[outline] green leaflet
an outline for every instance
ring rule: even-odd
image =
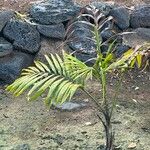
[[[43,63],[39,61],[38,63],[42,65],[41,66],[46,70],[44,71],[51,73],[51,70],[47,67],[48,66]]]
[[[67,82],[63,88],[62,87],[58,94],[56,98],[56,102],[58,103],[62,103],[62,102],[67,100],[68,98],[66,94],[67,93],[68,93],[70,89],[70,85],[72,85],[72,83],[71,82]]]
[[[55,92],[57,92],[59,85],[64,79],[65,78],[60,78],[62,79],[57,80],[54,82],[52,82],[54,83],[49,86],[49,90],[47,96],[45,100],[45,104],[48,105],[51,103],[51,99],[56,97],[54,96],[55,94]]]
[[[38,62],[40,61],[35,61],[35,64],[38,69],[42,72],[45,72],[45,70],[41,64],[41,63]]]
[[[28,93],[28,97],[29,96],[37,89],[38,89],[43,85],[44,85],[45,82],[51,78],[55,76],[54,75],[51,75],[47,76],[47,77],[43,79],[38,82],[34,83],[34,85]]]
[[[54,64],[51,59],[51,58],[46,55],[45,56],[45,57],[49,65],[49,67],[56,75],[57,73],[57,71]]]
[[[14,95],[18,96],[24,92],[26,90],[30,88],[30,89],[28,93],[28,100],[35,100],[44,93],[48,92],[48,93],[45,99],[45,103],[51,105],[52,101],[60,103],[68,98],[72,97],[77,88],[81,86],[85,77],[89,72],[90,71],[88,67],[83,63],[72,56],[67,54],[65,54],[67,62],[71,59],[71,63],[66,64],[73,69],[69,71],[71,72],[73,74],[78,73],[76,74],[78,78],[71,76],[69,72],[66,68],[65,62],[56,54],[57,55],[50,54],[50,56],[45,56],[48,63],[48,66],[45,64],[39,61],[35,61],[35,66],[29,67],[27,69],[23,69],[22,76],[9,86],[8,85],[7,90],[13,93],[14,93]],[[80,71],[76,73],[76,70],[79,63],[80,65]],[[64,98],[61,100],[60,96]],[[84,76],[82,80],[80,79]]]
[[[142,56],[143,55],[139,54],[136,56],[138,68],[140,68],[142,64]]]
[[[6,90],[11,92],[14,93],[19,86],[23,83],[27,81],[31,76],[31,75],[26,75],[28,76],[24,76],[18,79],[13,83],[6,88]],[[34,75],[35,74],[32,75],[33,77]]]
[[[36,93],[29,97],[30,100],[34,100],[38,98],[40,95],[41,97],[41,93],[42,95],[44,91],[45,93],[45,90],[49,87],[54,83],[55,83],[55,80],[57,82],[60,77],[59,76],[55,76],[55,77],[50,79],[46,82],[45,82],[43,86],[40,87],[38,91],[34,92]]]
[[[40,73],[40,72],[39,68],[35,67],[31,66],[33,67],[29,67],[27,68],[34,71],[34,73]]]
[[[42,75],[37,75],[39,74],[35,75],[31,76],[33,77],[29,77],[28,82],[22,82],[22,84],[18,87],[14,93],[15,96],[19,96],[21,94],[35,82],[44,77],[45,75],[46,74]]]
[[[55,67],[56,71],[61,75],[62,75],[62,71],[61,66],[58,60],[51,54],[51,58]]]

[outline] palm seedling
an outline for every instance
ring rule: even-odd
[[[126,52],[119,58],[115,58],[113,52],[114,46],[114,42],[110,45],[108,50],[104,55],[101,51],[102,41],[99,32],[100,29],[104,23],[113,18],[106,18],[102,19],[103,14],[93,7],[92,14],[81,14],[82,17],[89,17],[93,19],[94,23],[87,22],[94,30],[93,33],[93,37],[91,40],[95,41],[96,47],[95,51],[96,55],[95,61],[92,66],[88,66],[83,62],[79,60],[71,54],[69,54],[63,51],[62,58],[56,54],[55,55],[51,54],[49,56],[45,56],[47,64],[40,61],[35,61],[35,65],[23,70],[21,77],[19,78],[13,83],[7,87],[7,90],[11,92],[16,96],[18,96],[28,89],[29,89],[27,96],[29,101],[35,100],[39,97],[44,93],[45,97],[44,103],[50,107],[51,105],[55,104],[61,104],[67,101],[71,100],[72,97],[77,90],[77,89],[81,89],[93,101],[97,107],[98,116],[103,125],[105,130],[106,138],[105,150],[114,150],[114,134],[112,128],[111,120],[114,109],[116,104],[116,100],[109,101],[106,96],[107,92],[107,78],[106,78],[108,74],[114,71],[123,71],[128,68],[132,68],[136,63],[140,68],[141,66],[142,59],[144,55],[148,50],[143,51],[142,48],[131,49]],[[102,87],[102,99],[98,99],[93,95],[85,89],[87,81],[93,79],[97,80]]]

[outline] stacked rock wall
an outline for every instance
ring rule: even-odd
[[[22,69],[32,64],[35,55],[39,52],[40,48],[41,36],[43,37],[60,40],[64,40],[66,32],[68,21],[75,19],[82,9],[82,7],[74,3],[70,0],[48,0],[37,4],[33,4],[29,11],[29,19],[17,19],[15,12],[11,11],[1,11],[0,14],[0,84],[4,84],[13,82],[20,74]],[[100,32],[101,37],[103,42],[114,36],[116,34],[124,32],[132,32],[119,37],[117,40],[116,54],[120,55],[125,51],[131,47],[135,47],[136,45],[141,44],[145,42],[150,42],[150,5],[141,5],[137,6],[132,10],[123,6],[118,6],[114,4],[99,2],[93,2],[90,6],[94,7],[100,10],[106,17],[111,16],[114,18],[114,22],[113,27],[111,21],[104,26]],[[76,56],[85,61],[90,58],[95,56],[95,43],[88,39],[92,38],[91,27],[86,24],[80,22],[76,22],[72,28],[74,32],[73,35],[74,39],[67,43],[67,44],[71,51],[77,51]],[[108,47],[107,43],[102,47],[102,51],[106,51]]]

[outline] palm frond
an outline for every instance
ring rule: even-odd
[[[132,49],[130,49],[122,55],[123,56],[119,58],[111,64],[110,64],[106,70],[108,71],[112,70],[117,69],[127,68],[128,67],[128,63],[129,59],[133,58],[131,59],[133,60],[134,59],[133,55],[134,57],[134,50]]]
[[[107,67],[106,71],[110,71],[116,69],[132,68],[132,67],[136,65],[139,68],[143,67],[142,66],[143,60],[145,55],[149,53],[149,49],[147,46],[145,50],[144,47],[145,49],[145,45],[142,46],[138,46],[134,49],[130,49],[122,55],[123,56],[119,58]]]
[[[47,64],[45,64],[39,61],[35,61],[35,66],[29,67],[28,68],[23,70],[21,77],[18,79],[13,83],[7,87],[7,90],[11,92],[16,96],[18,96],[28,89],[30,89],[28,92],[28,100],[35,100],[40,96],[43,94],[46,94],[45,99],[45,104],[50,105],[54,103],[56,104],[58,103],[62,103],[67,100],[70,100],[78,88],[84,87],[83,83],[85,79],[83,76],[87,75],[85,76],[89,75],[89,70],[87,73],[87,70],[83,72],[80,70],[86,67],[88,67],[87,66],[79,61],[74,61],[77,59],[70,55],[66,55],[65,60],[69,60],[71,58],[72,60],[71,65],[73,62],[74,66],[74,68],[72,64],[73,69],[69,71],[67,67],[69,64],[65,62],[56,54],[55,55],[51,54],[50,55],[50,56],[45,55],[46,61],[47,59]],[[76,63],[80,64],[80,69],[79,71],[75,72],[75,66],[77,67]]]
[[[91,79],[93,75],[93,67],[90,67],[88,66],[83,62],[79,60],[75,57],[74,57],[70,54],[68,54],[64,52],[64,60],[67,71],[68,71],[72,78],[76,80],[80,80],[80,83],[82,79],[83,80],[82,83],[90,78]]]

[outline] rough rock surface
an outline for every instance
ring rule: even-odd
[[[75,52],[77,53],[73,53],[75,54],[73,55],[83,62],[89,66],[92,66],[94,64],[96,56],[96,54],[88,55],[90,54],[81,53],[79,52]]]
[[[71,49],[75,51],[80,52],[87,54],[91,54],[90,55],[95,53],[95,49],[96,47],[95,43],[91,40],[93,37],[93,33],[90,31],[92,31],[89,26],[83,23],[80,23],[80,25],[75,23],[72,27],[72,30],[68,32],[70,32],[68,36],[69,37],[68,41],[69,40],[68,44]]]
[[[102,12],[106,15],[108,15],[110,11],[114,8],[115,8],[115,4],[113,3],[99,2],[93,2],[89,5],[96,7],[98,9],[102,11],[100,12]]]
[[[69,111],[82,108],[83,107],[87,106],[87,104],[83,103],[67,102],[65,103],[64,103],[61,105],[57,105],[56,108],[63,110],[68,110]]]
[[[104,43],[101,47],[101,51],[104,55],[108,50],[109,48],[109,44],[107,42],[105,45]]]
[[[79,28],[86,29],[93,30],[93,27],[88,24],[81,22],[79,22],[83,20],[78,20],[76,21],[72,24],[72,28],[77,28],[75,29]]]
[[[13,53],[7,56],[0,58],[0,84],[4,84],[13,82],[20,74],[22,69],[29,66],[29,64],[30,66],[33,60],[33,57],[31,55],[20,52],[13,52]]]
[[[141,27],[148,28],[150,27],[150,3],[149,5],[145,5],[136,7],[136,9],[132,12],[130,22],[132,28],[137,28]]]
[[[10,11],[0,11],[0,33],[4,27],[9,20],[14,16],[14,12]]]
[[[117,57],[119,57],[125,52],[131,48],[131,47],[126,45],[118,44],[116,47],[116,52],[115,53]]]
[[[0,57],[3,57],[10,54],[13,50],[13,48],[12,44],[5,40],[4,38],[0,37]]]
[[[113,9],[112,9],[109,14],[111,16],[113,16],[115,23],[120,29],[124,30],[128,28],[130,24],[130,15],[128,10],[124,7],[118,7]]]
[[[112,38],[113,41],[115,39],[111,37],[115,36],[115,33],[111,30],[104,30],[100,33],[103,40],[104,41],[108,40],[108,39]]]
[[[65,35],[65,29],[63,24],[61,23],[62,24],[50,25],[38,25],[37,28],[40,33],[45,36],[51,38],[53,38],[56,39],[54,38],[59,39],[64,39]]]
[[[31,54],[34,56],[39,52],[40,46],[41,41],[40,34],[46,37],[50,38],[55,41],[58,39],[62,40],[65,39],[66,46],[68,51],[73,52],[75,56],[89,65],[93,64],[95,60],[96,52],[95,53],[96,46],[93,32],[95,28],[88,23],[94,24],[94,20],[89,17],[82,16],[81,18],[75,17],[82,8],[70,0],[46,0],[44,1],[33,4],[30,10],[30,17],[33,18],[29,21],[36,21],[35,25],[29,23],[13,18],[14,14],[12,11],[0,11],[0,82],[10,83],[17,78],[23,68],[31,64],[33,58],[29,55]],[[102,25],[99,31],[103,44],[101,47],[101,51],[105,54],[107,51],[110,43],[116,39],[117,47],[115,52],[116,56],[119,56],[131,47],[143,44],[145,42],[150,42],[150,5],[145,5],[139,6],[135,8],[130,15],[128,10],[123,6],[121,7],[116,5],[116,4],[104,2],[92,2],[91,5],[92,7],[88,6],[83,9],[82,13],[89,13],[89,16],[93,14],[91,9],[95,7],[104,13],[105,16],[102,17],[99,23]],[[111,20],[105,22],[106,17],[110,16],[110,15],[114,17],[115,23]],[[133,33],[125,34],[121,36],[124,30],[135,32]],[[49,53],[49,51],[56,53],[57,47],[53,51],[51,47],[47,51],[46,53]],[[87,19],[89,23],[85,22]],[[105,42],[109,39],[109,42]],[[15,51],[16,49],[19,53]],[[136,28],[135,30],[132,28]],[[139,28],[136,27],[143,27]]]
[[[73,41],[69,42],[69,44],[68,44],[71,49],[76,51],[91,55],[93,55],[95,52],[96,45],[95,44],[92,40],[88,39],[85,38],[87,37],[82,37],[80,38],[79,38]]]
[[[9,40],[13,42],[13,45],[15,49],[22,50],[24,52],[30,53],[34,53],[38,52],[40,45],[40,35],[38,31],[35,29],[37,28],[27,23],[17,20],[12,20],[10,21],[9,21],[3,31],[4,36],[9,39]]]
[[[33,19],[41,24],[49,25],[50,24],[56,24],[61,23],[68,20],[72,18],[77,14],[79,13],[80,9],[80,7],[72,2],[72,0],[47,0],[47,1],[37,4],[33,5],[30,10],[30,14]]]
[[[136,33],[131,33],[123,35],[123,42],[126,46],[127,45],[131,47],[134,47],[138,45],[141,45],[147,42],[150,42],[150,29],[148,28],[138,28],[132,31]]]

